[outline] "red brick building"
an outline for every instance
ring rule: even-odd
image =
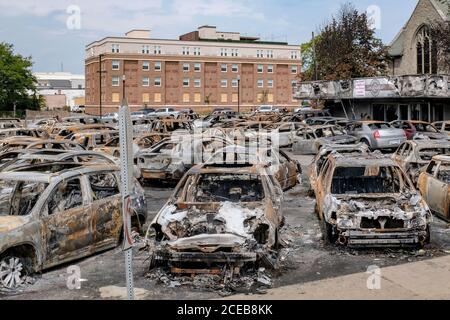
[[[180,36],[180,40],[151,39],[149,30],[134,30],[127,33],[125,37],[109,37],[90,44],[86,47],[86,113],[99,114],[99,99],[101,91],[103,113],[115,112],[122,100],[123,84],[122,79],[125,78],[125,91],[129,105],[136,110],[146,106],[150,107],[169,106],[177,108],[192,108],[200,111],[216,107],[232,107],[236,109],[239,102],[242,109],[247,109],[263,104],[267,104],[282,107],[294,107],[298,104],[292,97],[292,84],[297,79],[301,69],[300,47],[277,42],[265,42],[253,37],[244,37],[238,33],[217,31],[215,27],[205,26],[193,32]],[[101,74],[99,68],[100,60],[101,64]]]

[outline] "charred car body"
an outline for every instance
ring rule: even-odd
[[[21,276],[27,273],[37,272],[72,260],[82,258],[103,250],[115,247],[119,244],[122,226],[119,168],[115,166],[101,165],[84,167],[79,164],[50,164],[31,166],[14,172],[0,173],[0,284],[11,289],[21,283]],[[145,200],[142,188],[136,183],[133,197],[134,219],[137,227],[145,222],[146,212]]]
[[[419,178],[418,185],[420,192],[433,212],[447,221],[450,221],[450,157],[447,155],[440,155],[435,157],[434,157],[426,169],[426,171],[422,173]]]
[[[179,183],[172,196],[151,224],[147,237],[152,251],[155,264],[168,264],[173,273],[220,273],[221,266],[227,265],[235,272],[246,265],[268,260],[272,249],[276,247],[279,240],[278,233],[283,221],[281,205],[283,196],[281,188],[272,176],[267,173],[264,166],[247,165],[233,166],[214,164],[193,167]],[[154,232],[156,241],[152,246],[150,236]]]
[[[332,243],[337,243],[354,247],[422,246],[429,241],[430,233],[429,224],[432,218],[431,214],[427,205],[398,164],[392,160],[381,155],[375,155],[355,156],[330,155],[317,181],[316,193],[318,214],[323,223],[326,239]]]
[[[417,184],[420,173],[426,168],[434,156],[441,155],[446,155],[450,154],[450,141],[444,140],[415,140],[413,141],[408,141],[401,145],[398,150],[394,153],[392,157],[410,177],[413,182]]]

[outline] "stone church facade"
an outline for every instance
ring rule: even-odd
[[[417,5],[411,17],[392,42],[389,47],[388,51],[391,58],[389,75],[437,74],[445,72],[438,67],[436,46],[429,34],[429,26],[433,23],[447,21],[450,19],[450,0],[419,0]]]

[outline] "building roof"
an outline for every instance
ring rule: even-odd
[[[388,52],[390,56],[394,57],[398,57],[403,55],[404,49],[405,34],[405,30],[410,20],[407,22],[396,36],[389,46]],[[429,0],[436,9],[443,19],[444,20],[450,20],[450,0]],[[419,2],[425,0],[419,0],[418,4]]]

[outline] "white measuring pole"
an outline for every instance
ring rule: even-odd
[[[128,299],[129,300],[134,300],[134,286],[132,260],[132,252],[133,240],[131,234],[131,216],[132,212],[131,203],[131,194],[133,190],[133,162],[134,164],[132,143],[133,135],[131,118],[129,108],[125,98],[119,111],[119,122],[120,144],[121,166],[122,194],[123,231],[124,233],[123,249],[125,253],[125,265]]]

